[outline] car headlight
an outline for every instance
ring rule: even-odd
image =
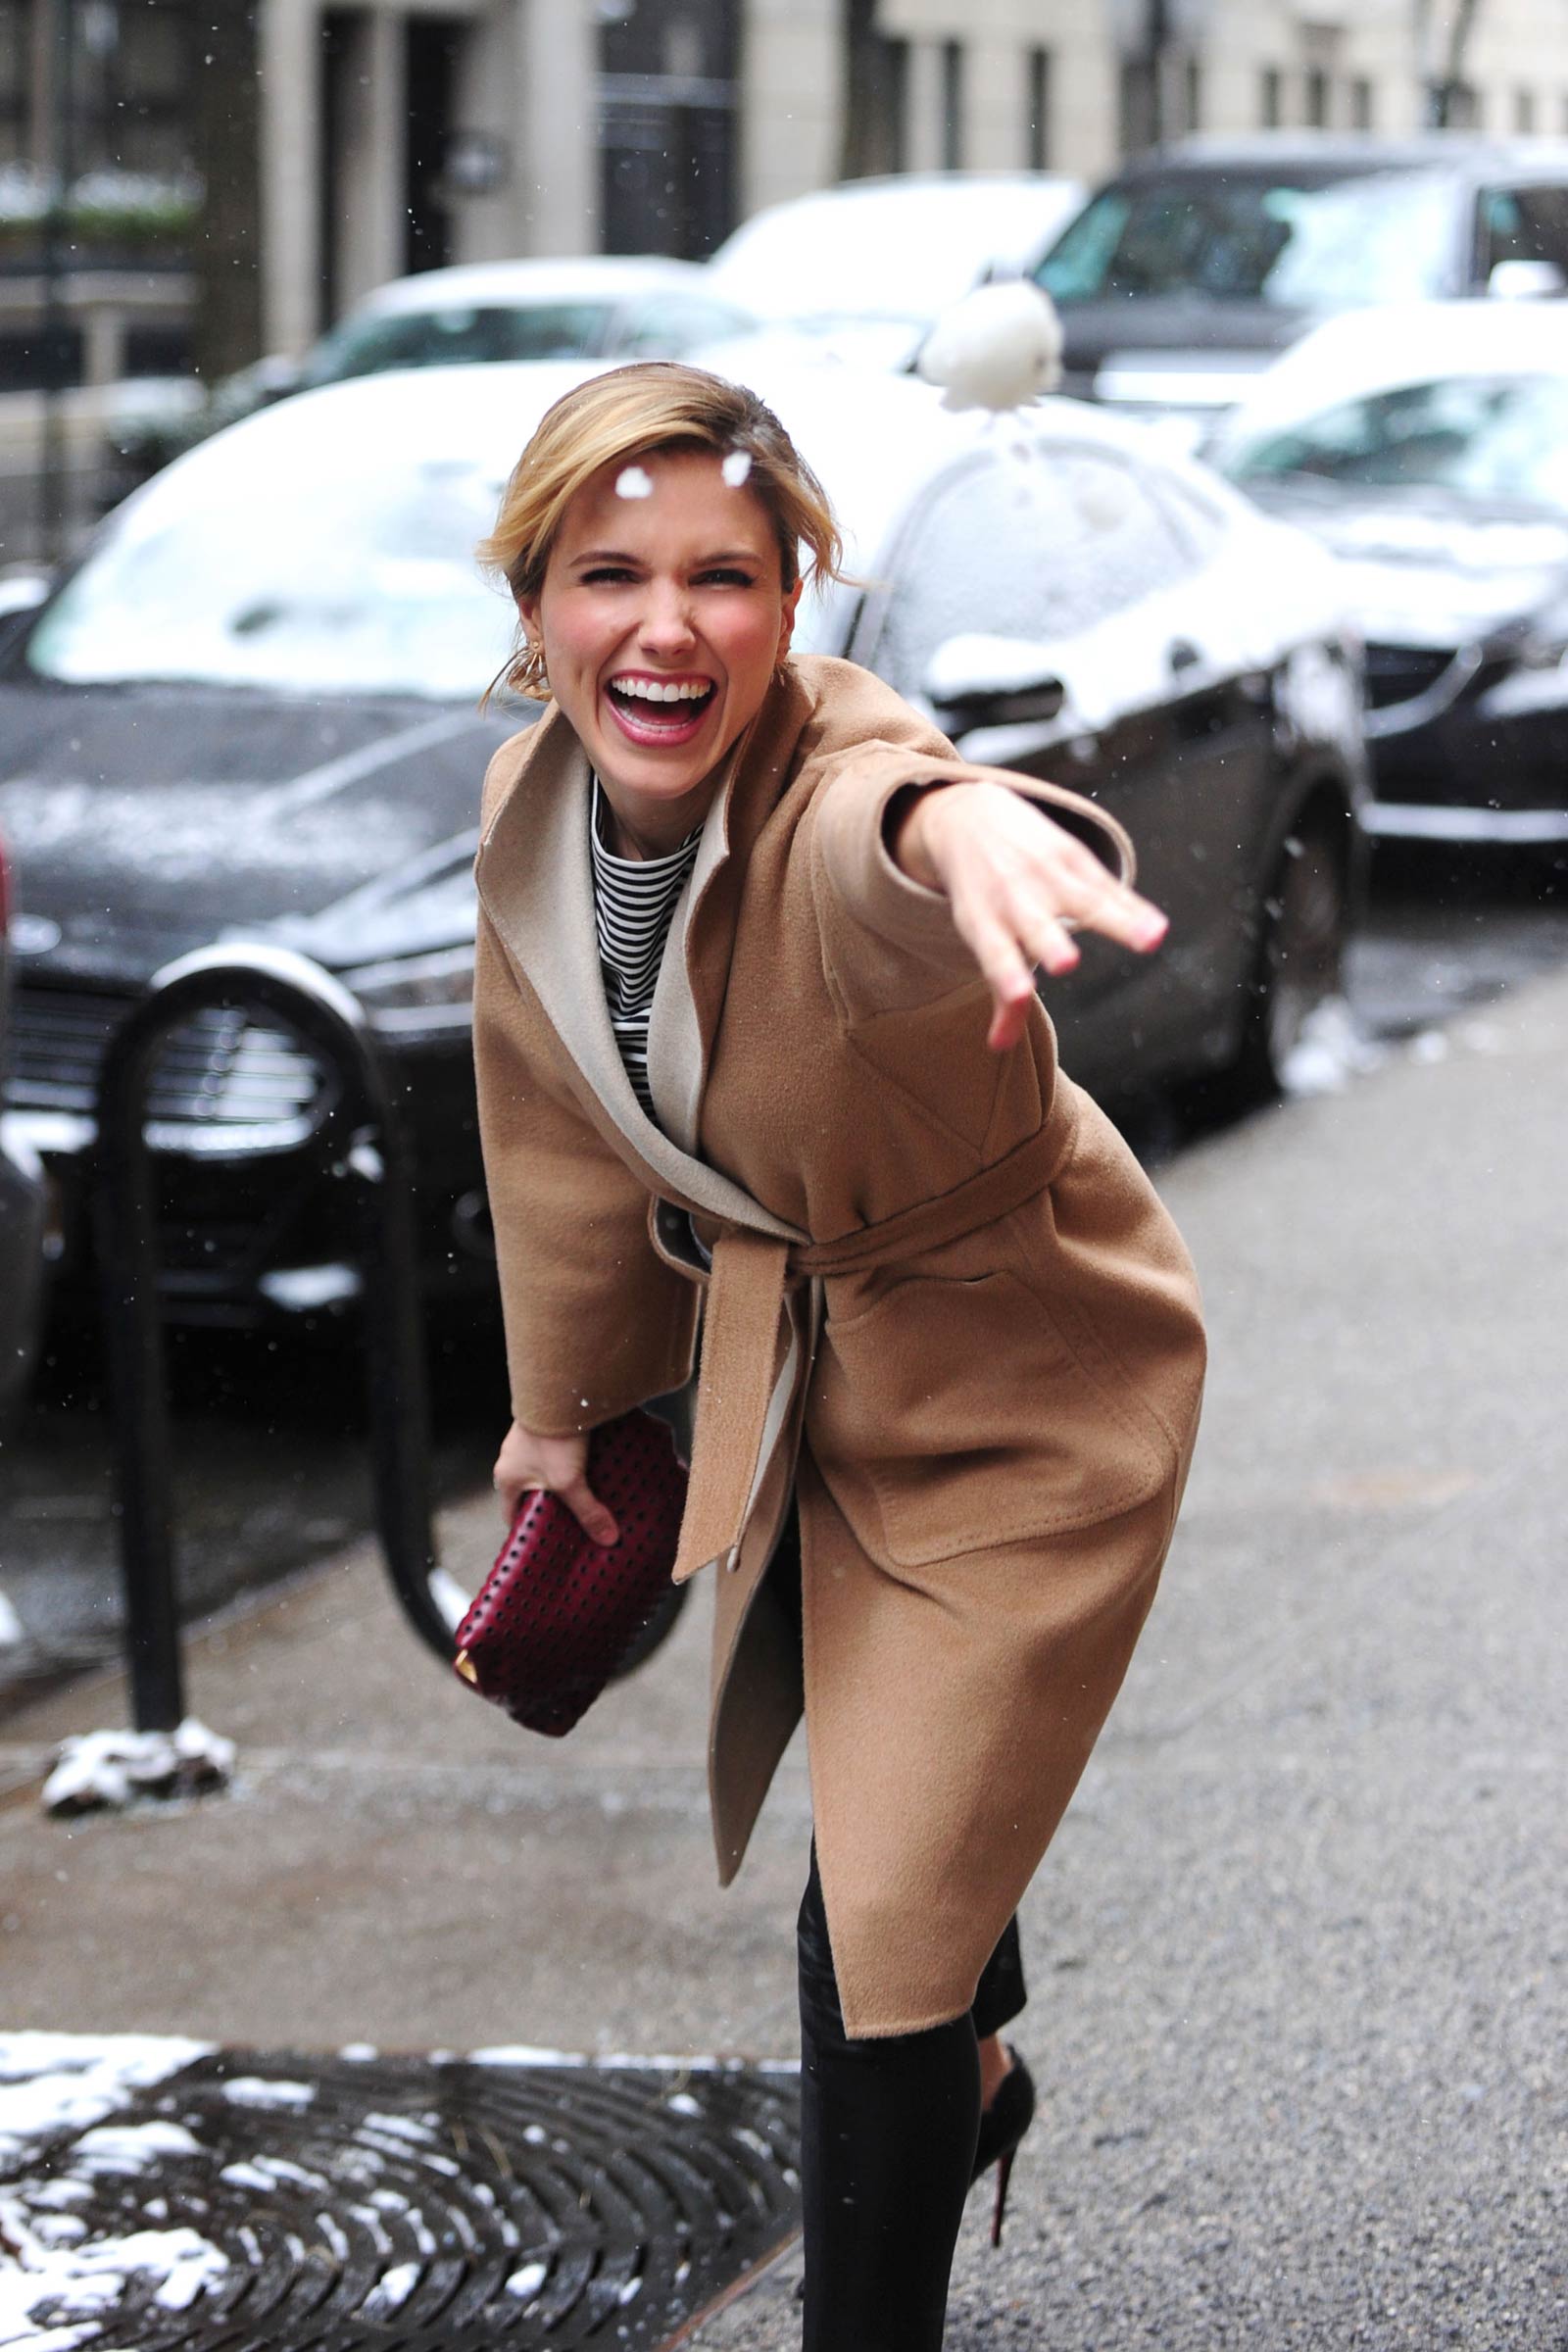
[[[472,942],[431,953],[389,958],[344,970],[338,975],[362,1003],[374,1029],[388,1035],[410,1037],[465,1031],[471,1023],[475,951]]]

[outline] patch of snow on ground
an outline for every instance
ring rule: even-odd
[[[169,2121],[156,2119],[137,2126],[105,2125],[85,2132],[74,2145],[72,2162],[87,2177],[133,2175],[169,2156],[189,2156],[202,2154],[201,2144],[185,2127]]]
[[[422,2264],[411,2262],[397,2266],[382,2275],[361,2304],[359,2316],[363,2320],[379,2322],[389,2317],[405,2304],[422,2277]]]
[[[518,2298],[535,2296],[548,2278],[548,2267],[542,2262],[534,2261],[524,2265],[509,2277],[505,2283],[505,2291]]]
[[[1282,1077],[1285,1094],[1298,1098],[1343,1092],[1352,1078],[1377,1068],[1385,1058],[1384,1050],[1365,1035],[1347,1001],[1336,997],[1315,1007],[1306,1017],[1299,1038],[1285,1059]]]
[[[237,2160],[221,2168],[219,2177],[224,2183],[265,2193],[270,2193],[277,2185],[270,2176],[255,2164],[245,2160]]]
[[[98,2125],[124,2103],[131,2091],[155,2085],[212,2052],[213,2044],[174,2037],[134,2035],[89,2036],[34,2032],[0,2034],[0,2163],[14,2163],[29,2141]]]
[[[0,2228],[16,2266],[0,2271],[0,2344],[21,2341],[59,2352],[101,2338],[102,2321],[119,2303],[132,2275],[158,2276],[154,2299],[165,2310],[183,2311],[204,2288],[222,2278],[228,2268],[227,2257],[191,2230],[145,2230],[65,2247],[49,2243],[32,2226],[23,2198],[0,2198]],[[66,2325],[34,2325],[33,2314],[49,2306]]]
[[[317,2095],[316,2086],[306,2083],[253,2077],[238,2077],[222,2083],[222,2096],[232,2104],[250,2108],[266,2108],[274,2107],[301,2108],[312,2103]]]
[[[472,1594],[466,1592],[448,1571],[438,1566],[429,1571],[427,1588],[431,1599],[449,1629],[455,1633],[471,1606]]]
[[[58,1762],[42,1788],[40,1802],[48,1812],[73,1814],[100,1807],[122,1808],[139,1798],[188,1795],[228,1784],[237,1753],[233,1742],[188,1717],[172,1733],[108,1730],[74,1736],[61,1743]]]
[[[4,1592],[0,1590],[0,1647],[18,1646],[24,1641],[24,1630],[14,1605]]]
[[[672,2093],[664,2102],[671,2111],[689,2117],[699,2117],[703,2112],[700,2102],[687,2091]]]

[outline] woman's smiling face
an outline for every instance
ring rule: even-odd
[[[675,846],[705,816],[720,762],[758,710],[789,643],[800,587],[783,590],[778,543],[769,514],[749,487],[728,481],[718,453],[680,451],[650,454],[603,466],[570,501],[555,540],[540,592],[517,600],[525,629],[542,642],[551,692],[588,753],[621,825],[635,846],[652,852]]]

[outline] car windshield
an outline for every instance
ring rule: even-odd
[[[501,473],[464,459],[405,460],[395,468],[373,448],[356,462],[339,446],[288,470],[215,442],[153,483],[113,516],[95,550],[43,613],[26,650],[29,665],[47,678],[77,683],[168,679],[299,691],[381,692],[451,698],[478,695],[505,661],[514,618],[508,601],[486,585],[474,565],[474,543],[494,522]]]
[[[612,306],[602,302],[579,301],[524,304],[456,305],[425,311],[374,315],[348,319],[316,348],[305,368],[305,381],[317,384],[394,369],[470,363],[546,360],[590,356],[603,348],[612,315]]]
[[[1407,385],[1343,403],[1297,426],[1269,434],[1226,458],[1225,470],[1242,484],[1294,477],[1330,484],[1437,489],[1479,504],[1521,503],[1568,513],[1568,379],[1543,375],[1449,378]]]
[[[1229,172],[1208,178],[1191,174],[1103,190],[1072,222],[1035,272],[1040,283],[1062,305],[1131,297],[1199,297],[1208,301],[1258,302],[1288,308],[1332,310],[1437,295],[1444,290],[1452,198],[1448,185],[1438,173],[1387,173],[1308,188],[1267,176]]]

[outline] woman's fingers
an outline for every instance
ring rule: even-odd
[[[514,1421],[502,1446],[494,1468],[494,1484],[509,1523],[514,1518],[526,1493],[542,1490],[556,1494],[577,1519],[591,1540],[607,1547],[618,1540],[618,1528],[614,1517],[593,1493],[586,1475],[587,1442],[586,1437],[550,1437],[532,1433]]]
[[[554,1490],[573,1514],[592,1542],[607,1547],[617,1541],[619,1531],[615,1519],[594,1494],[584,1476],[580,1476],[568,1485]]]
[[[596,1497],[584,1477],[579,1476],[566,1485],[549,1487],[538,1477],[506,1481],[498,1477],[496,1483],[505,1515],[511,1524],[529,1492],[551,1492],[565,1504],[593,1542],[607,1547],[618,1541],[618,1525],[611,1512]]]
[[[953,903],[953,918],[991,989],[994,1012],[987,1042],[996,1051],[1004,1051],[1021,1036],[1034,991],[1033,958],[1021,946],[1014,928],[977,900],[956,899]],[[1076,960],[1077,952],[1063,934],[1063,944],[1068,963]]]

